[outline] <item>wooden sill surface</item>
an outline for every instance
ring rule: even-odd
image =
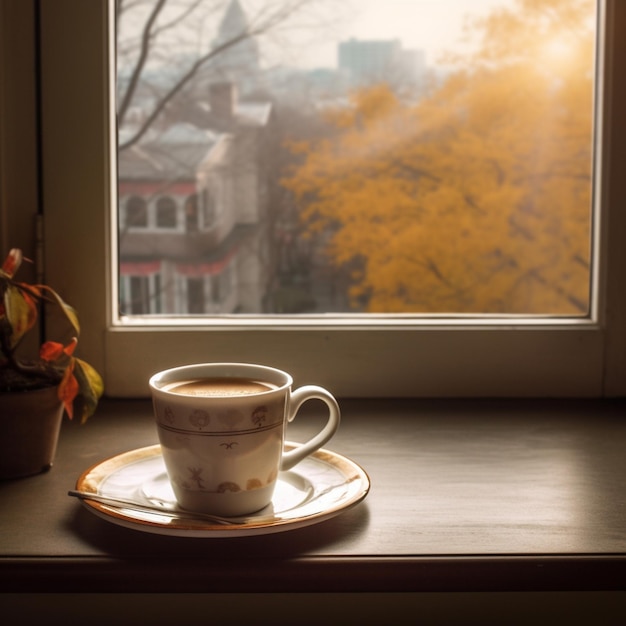
[[[358,462],[371,477],[371,491],[363,502],[333,519],[309,527],[271,535],[229,539],[166,537],[127,529],[98,518],[66,494],[83,470],[115,454],[158,442],[149,401],[104,401],[85,427],[65,421],[55,463],[51,471],[31,478],[0,483],[0,583],[4,591],[125,591],[150,592],[237,591],[241,592],[328,591],[616,590],[626,587],[626,497],[623,482],[626,472],[626,401],[494,400],[341,400],[343,418],[340,430],[327,447]],[[322,408],[312,403],[290,427],[287,438],[303,442],[319,425]]]

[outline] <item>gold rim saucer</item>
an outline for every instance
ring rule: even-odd
[[[81,501],[89,511],[112,523],[144,532],[176,536],[199,537],[219,537],[252,536],[286,531],[318,523],[340,514],[363,500],[369,491],[370,483],[368,475],[358,464],[343,456],[325,449],[320,449],[310,455],[289,471],[280,473],[274,497],[270,505],[250,518],[245,524],[223,525],[200,519],[177,518],[169,513],[135,511],[121,507],[114,507],[88,500]],[[128,499],[149,505],[154,498],[166,503],[176,511],[176,504],[165,470],[159,444],[125,452],[104,460],[87,469],[77,480],[76,489],[83,492]],[[293,449],[300,444],[285,442],[285,450]]]

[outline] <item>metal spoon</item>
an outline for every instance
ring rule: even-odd
[[[142,503],[111,496],[106,496],[90,492],[75,490],[69,490],[68,495],[84,500],[89,500],[120,509],[123,508],[141,512],[156,513],[177,519],[194,520],[204,520],[219,524],[230,525],[239,525],[253,522],[275,521],[275,516],[253,517],[223,517],[206,513],[186,511],[178,509],[168,509],[164,502],[162,507],[155,504]]]

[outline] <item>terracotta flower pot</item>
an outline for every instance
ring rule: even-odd
[[[63,405],[58,399],[56,386],[33,391],[0,393],[0,479],[9,479],[33,475],[48,470],[54,461],[63,414]]]

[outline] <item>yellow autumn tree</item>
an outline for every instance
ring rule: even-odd
[[[293,142],[292,149],[300,155],[299,164],[283,183],[296,197],[306,231],[325,243],[328,262],[336,268],[350,267],[352,282],[350,296],[369,312],[586,314],[589,304],[594,37],[593,0],[518,0],[512,9],[501,9],[469,26],[468,34],[480,42],[474,55],[464,60],[463,66],[427,96],[414,103],[400,98],[382,83],[353,94],[349,104],[327,113],[327,122],[334,132],[317,141]]]

